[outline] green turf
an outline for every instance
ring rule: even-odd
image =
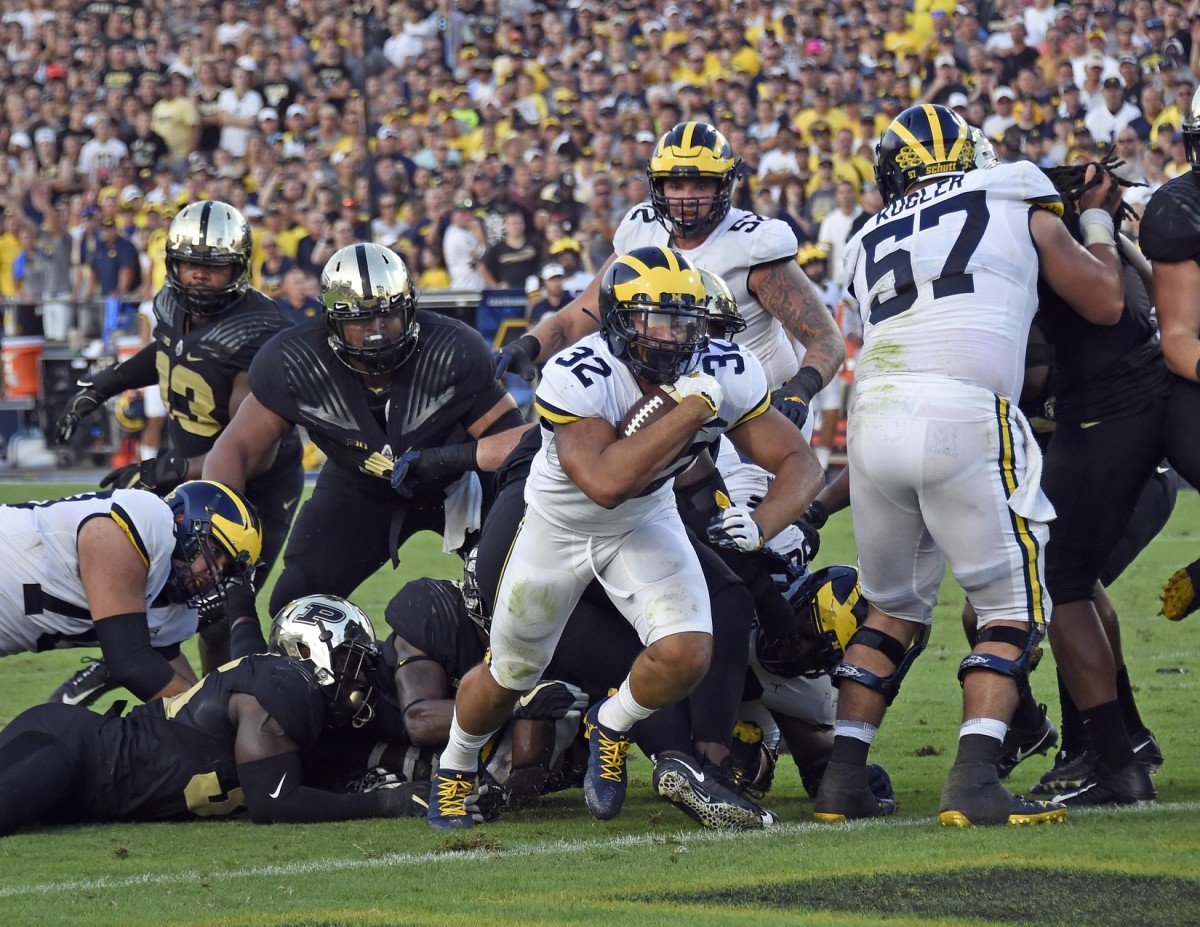
[[[935,816],[941,784],[951,762],[960,711],[956,666],[965,652],[957,619],[963,596],[947,582],[930,643],[885,722],[871,756],[892,773],[900,806],[892,819],[839,826],[811,824],[811,804],[786,758],[767,801],[784,822],[775,832],[734,835],[704,832],[649,792],[650,764],[635,756],[626,810],[611,823],[591,820],[577,791],[552,796],[537,808],[455,837],[438,834],[411,820],[261,827],[239,820],[41,829],[0,840],[0,918],[4,924],[173,925],[436,925],[763,925],[1173,925],[1200,925],[1200,765],[1195,758],[1196,679],[1200,669],[1200,615],[1175,624],[1155,615],[1162,580],[1200,551],[1200,498],[1188,492],[1165,531],[1113,588],[1141,711],[1162,744],[1167,763],[1157,778],[1159,802],[1141,809],[1075,812],[1064,826],[959,830],[938,827]],[[0,662],[0,721],[44,697],[78,664],[80,652],[14,656]],[[441,554],[435,538],[423,535],[405,549],[398,572],[385,567],[355,598],[375,617],[402,582],[424,573],[452,576],[455,562]],[[836,516],[824,532],[820,564],[853,561],[846,516]],[[74,487],[23,484],[0,487],[0,501],[47,497]],[[1054,704],[1053,658],[1049,654],[1032,680],[1039,699]],[[1016,770],[1013,786],[1023,791],[1050,763],[1038,756]]]

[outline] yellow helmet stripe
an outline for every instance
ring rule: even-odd
[[[948,152],[941,122],[931,104],[922,104],[923,109],[930,127],[932,151],[912,134],[904,125],[896,124],[891,127],[916,156],[925,164],[933,163],[956,162],[961,155],[966,139],[966,134],[959,132]]]

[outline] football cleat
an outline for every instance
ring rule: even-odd
[[[83,657],[85,666],[74,674],[54,691],[48,701],[52,703],[59,703],[86,707],[94,703],[101,695],[120,687],[111,679],[107,663],[102,659]]]
[[[1045,754],[1058,743],[1058,730],[1048,715],[1046,705],[1039,705],[1041,716],[1040,724],[1031,729],[1009,728],[1004,740],[1002,751],[996,762],[998,776],[1002,780],[1008,777],[1016,766],[1034,754]]]
[[[436,829],[466,829],[474,826],[475,820],[467,807],[467,799],[475,789],[475,775],[468,772],[439,767],[431,780],[429,807],[426,820],[429,826]]]
[[[814,807],[813,817],[816,821],[834,823],[857,819],[892,815],[896,809],[895,798],[879,794],[872,788],[872,772],[867,766],[836,762],[831,762],[827,765],[821,781]]]
[[[656,759],[653,776],[653,785],[656,793],[672,803],[702,826],[712,829],[748,829],[769,826],[777,823],[777,817],[740,794],[728,784],[732,781],[732,767],[705,763],[701,769],[691,759],[674,756],[663,756]]]
[[[1096,754],[1088,748],[1079,753],[1071,754],[1061,749],[1056,756],[1055,766],[1044,774],[1029,790],[1030,794],[1052,796],[1079,787],[1093,774],[1096,762]]]
[[[625,797],[628,782],[626,757],[631,743],[627,733],[613,730],[602,725],[598,719],[599,709],[606,699],[594,704],[586,714],[584,723],[585,735],[589,743],[589,759],[587,772],[584,782],[584,797],[589,810],[598,820],[610,820],[619,813]]]
[[[1135,758],[1145,766],[1152,775],[1157,773],[1162,767],[1164,760],[1161,748],[1152,732],[1147,729],[1142,729],[1141,731],[1131,736],[1130,740],[1134,751]]]
[[[1162,594],[1162,606],[1160,612],[1170,620],[1176,621],[1181,620],[1200,608],[1200,560],[1196,560],[1187,566],[1175,572],[1165,584]]]
[[[1077,787],[1055,795],[1053,800],[1071,806],[1125,805],[1155,800],[1156,792],[1149,770],[1143,762],[1136,760],[1119,770],[1110,770],[1098,763],[1093,773],[1087,780]]]
[[[1060,823],[1067,818],[1067,810],[1064,805],[1054,801],[1028,801],[1021,797],[1012,795],[1000,784],[994,765],[987,763],[953,765],[942,793],[939,821],[943,826],[969,827],[973,826],[1016,825],[1043,823]]]

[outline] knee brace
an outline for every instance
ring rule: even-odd
[[[1019,692],[1028,687],[1028,676],[1040,657],[1038,646],[1045,633],[1042,628],[1031,625],[1028,629],[1020,629],[1003,626],[984,628],[977,637],[976,646],[990,642],[998,642],[1021,648],[1022,652],[1016,659],[1010,660],[993,654],[973,652],[960,663],[958,678],[961,686],[967,673],[977,671],[989,671],[1011,678],[1016,682]]]
[[[860,627],[848,642],[847,649],[856,644],[877,650],[896,666],[891,675],[881,676],[844,660],[830,671],[833,684],[839,686],[845,680],[854,681],[884,696],[889,707],[898,693],[902,681],[919,655],[925,649],[931,628],[926,624],[920,629],[907,649],[894,637],[870,627]]]

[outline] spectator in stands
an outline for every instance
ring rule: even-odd
[[[274,295],[280,307],[295,325],[323,318],[323,309],[319,301],[312,295],[313,281],[297,266],[293,265],[284,272],[279,290]]]
[[[450,215],[450,222],[445,230],[441,246],[452,289],[481,290],[486,286],[486,281],[479,268],[484,254],[484,234],[480,221],[473,211],[474,204],[468,199],[455,203]]]
[[[529,236],[523,211],[513,207],[503,217],[503,238],[485,251],[480,262],[479,269],[488,287],[506,289],[522,289],[528,276],[536,274],[541,258],[538,248]]]

